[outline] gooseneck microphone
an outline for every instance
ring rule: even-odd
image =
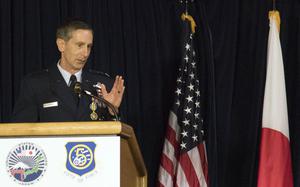
[[[120,121],[120,119],[117,111],[115,107],[109,102],[103,98],[92,94],[91,92],[87,90],[82,88],[82,86],[80,82],[76,82],[74,85],[74,92],[79,95],[84,94],[99,101],[109,108],[110,109],[111,109],[115,117],[116,121]]]

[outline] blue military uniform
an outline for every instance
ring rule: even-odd
[[[76,121],[108,120],[113,118],[105,107],[101,107],[92,105],[92,98],[83,94],[80,97],[78,105],[74,100],[73,93],[66,83],[57,66],[54,66],[49,69],[26,76],[22,82],[20,95],[16,103],[11,122],[53,122]],[[99,72],[87,70],[83,70],[81,84],[84,89],[88,90],[93,94],[97,95],[94,85],[101,83],[105,84],[108,90],[112,89],[113,80],[104,74]],[[96,114],[91,117],[91,113]],[[94,120],[95,115],[98,118]]]

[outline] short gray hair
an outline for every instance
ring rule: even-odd
[[[76,20],[72,19],[74,20],[69,20],[65,22],[57,28],[56,35],[57,40],[59,38],[64,40],[67,41],[71,38],[72,35],[71,35],[73,31],[81,29],[84,30],[90,30],[93,34],[93,30],[90,25],[83,21],[79,20]]]

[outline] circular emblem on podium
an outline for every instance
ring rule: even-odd
[[[83,144],[81,144],[74,146],[71,150],[69,156],[69,160],[71,165],[75,168],[81,170],[88,168],[91,164],[93,160],[93,153],[91,149],[87,146]]]
[[[45,154],[43,150],[38,146],[33,143],[25,142],[27,143],[21,143],[19,144],[10,151],[7,157],[6,166],[7,164],[7,171],[12,179],[16,182],[22,185],[29,185],[33,184],[41,179],[41,178],[44,174],[46,170],[47,164],[47,159]]]

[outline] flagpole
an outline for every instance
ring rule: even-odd
[[[188,15],[188,0],[185,0],[185,14]]]
[[[276,8],[276,0],[271,1],[273,2],[273,9],[275,12]]]

